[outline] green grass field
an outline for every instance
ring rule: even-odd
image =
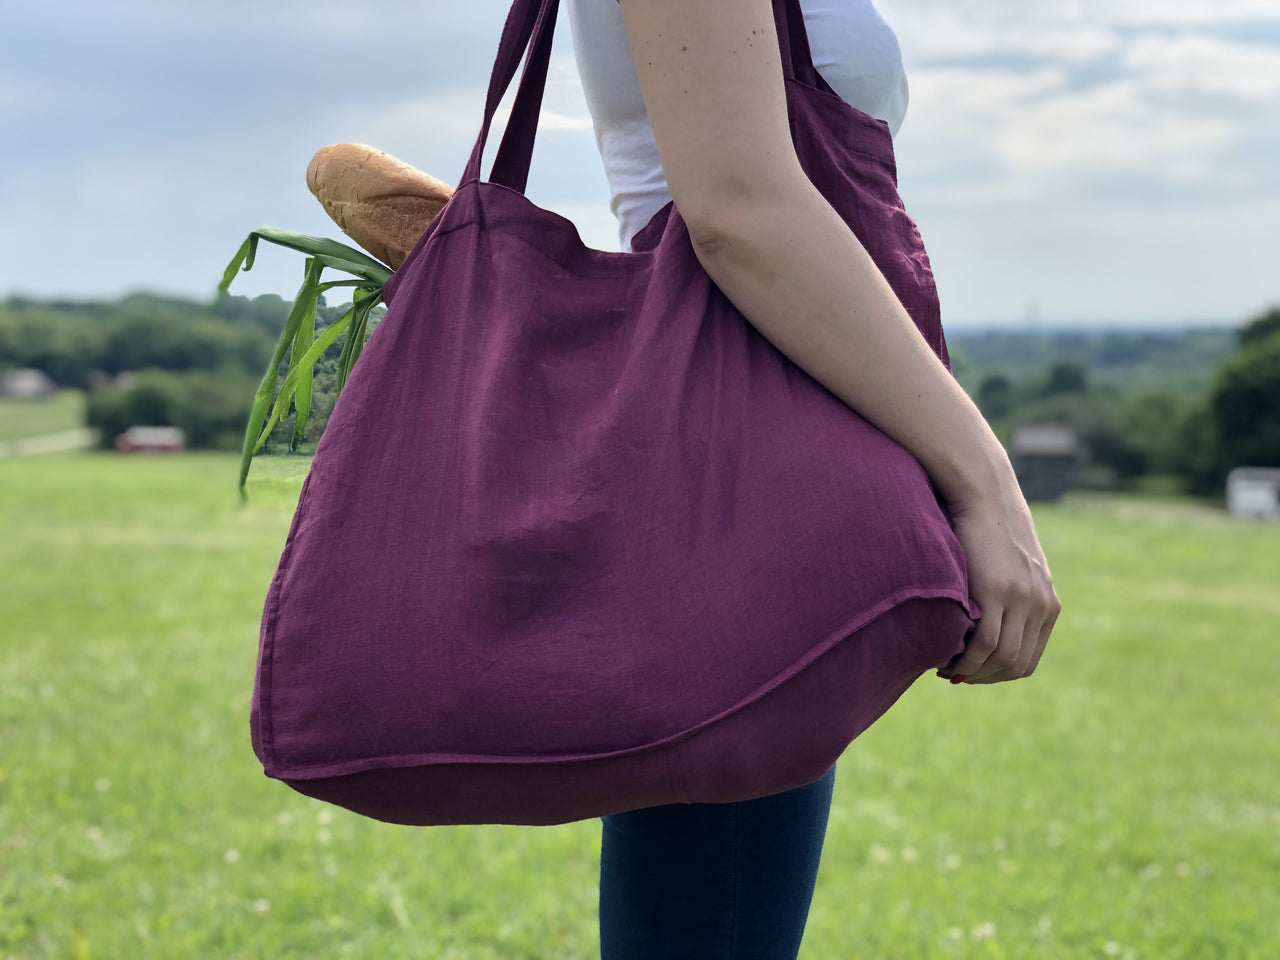
[[[313,802],[264,777],[248,743],[247,715],[261,607],[307,464],[302,458],[255,462],[247,507],[237,503],[234,454],[139,457],[88,453],[4,461],[0,471],[0,958],[210,960],[214,958],[557,959],[597,957],[598,820],[553,827],[477,826],[417,829],[388,826]],[[1280,956],[1280,699],[1275,681],[1280,663],[1280,526],[1241,522],[1184,502],[1096,498],[1036,510],[1065,610],[1041,670],[1030,681],[986,687],[954,687],[928,676],[842,757],[822,868],[802,955],[807,960],[950,958],[1264,959]]]
[[[76,429],[84,426],[86,397],[81,390],[64,389],[47,397],[33,400],[16,400],[0,397],[0,442],[21,439]]]

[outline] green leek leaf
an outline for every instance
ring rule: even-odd
[[[296,452],[310,415],[314,383],[314,366],[322,354],[345,330],[347,334],[339,360],[338,387],[339,394],[363,350],[370,314],[383,299],[383,287],[392,274],[391,268],[359,250],[334,240],[266,226],[250,233],[225,270],[218,289],[225,292],[238,273],[252,268],[260,239],[307,254],[304,278],[261,384],[256,391],[245,434],[240,464],[239,487],[242,501],[248,498],[245,487],[253,456],[262,448],[276,424],[288,414],[291,402],[297,416],[289,445]],[[352,288],[352,307],[316,338],[315,325],[319,297],[328,290],[340,287]],[[325,268],[349,273],[353,278],[321,282]],[[282,378],[281,366],[287,352],[289,359]]]

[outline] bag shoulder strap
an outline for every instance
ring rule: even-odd
[[[490,181],[525,193],[549,65],[559,0],[514,0],[504,26],[488,89],[482,126],[460,182],[479,178],[483,153],[497,108],[508,89],[522,57],[526,60],[512,110],[490,173]],[[783,76],[828,92],[833,92],[814,68],[799,0],[772,0]]]

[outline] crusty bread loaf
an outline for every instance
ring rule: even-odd
[[[399,267],[453,192],[452,187],[380,150],[362,144],[342,143],[324,147],[315,154],[307,169],[307,185],[330,216],[347,235],[373,256],[395,268]]]

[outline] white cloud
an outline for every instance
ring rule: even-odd
[[[332,133],[330,140],[365,142],[384,149],[451,183],[460,175],[483,120],[486,89],[475,85],[467,87],[438,87],[394,98],[334,107],[324,124]],[[560,57],[552,59],[539,118],[539,130],[579,135],[585,158],[596,151],[591,121],[572,58]],[[514,81],[498,106],[486,145],[484,170],[494,155],[514,103],[516,87]],[[535,162],[548,145],[540,140],[535,148]]]
[[[328,125],[352,131],[340,139],[348,139],[380,146],[384,144],[426,141],[435,143],[466,142],[469,146],[479,132],[485,96],[482,90],[453,88],[340,107],[332,112]]]
[[[1275,0],[1062,0],[1053,4],[1029,4],[1012,0],[877,0],[890,22],[922,49],[933,49],[954,42],[957,53],[975,42],[974,38],[983,34],[1016,41],[1020,33],[1031,44],[1058,42],[1047,34],[1062,30],[1068,34],[1067,47],[1083,42],[1088,47],[1091,33],[1103,34],[1115,28],[1150,27],[1187,27],[1210,28],[1262,22],[1275,24],[1278,16]],[[1005,48],[1005,52],[1017,52],[1016,48]]]
[[[930,196],[943,203],[950,192],[955,202],[996,201],[1067,193],[1098,182],[1140,179],[1177,185],[1205,181],[1216,175],[1237,137],[1236,125],[1227,117],[1156,108],[1141,83],[1127,77],[1084,89],[1067,88],[1059,71],[1046,69],[1031,73],[949,70],[927,72],[917,77],[919,115],[912,120],[916,145],[906,163],[923,163]]]
[[[539,120],[539,129],[562,131],[589,131],[593,129],[592,121],[589,116],[570,116],[545,108],[541,112]]]
[[[1138,173],[1155,177],[1170,176],[1179,181],[1207,175],[1220,148],[1232,141],[1233,125],[1227,120],[1152,109],[1138,84],[1122,80],[1094,88],[1065,93],[1034,105],[1015,116],[998,131],[995,138],[998,154],[1014,172],[1034,179],[1047,188],[1052,178],[1069,173],[1116,174]]]
[[[1055,56],[1052,44],[1045,44],[1033,69],[992,65],[1002,60],[981,54],[968,61],[959,52],[984,49],[969,34],[1010,35],[997,14],[995,26],[985,32],[961,25],[958,13],[950,11],[925,45],[937,53],[951,45],[953,56],[920,64],[910,72],[912,102],[901,143],[914,149],[905,163],[924,185],[925,195],[942,204],[993,202],[1077,192],[1081,203],[1105,194],[1108,203],[1123,202],[1124,187],[1142,182],[1143,189],[1129,193],[1138,204],[1165,190],[1166,200],[1179,189],[1213,187],[1246,191],[1258,189],[1265,152],[1279,148],[1273,118],[1280,105],[1280,51],[1274,46],[1240,42],[1183,28],[1171,33],[1146,31],[1108,34],[1119,44],[1099,64],[1083,65],[1080,58],[1090,45],[1068,39]],[[1017,32],[1050,36],[1061,9],[1054,14],[1024,14]],[[1064,9],[1071,16],[1079,15],[1079,4]],[[903,48],[910,49],[914,37],[903,36]]]
[[[1071,63],[1086,63],[1115,52],[1121,45],[1121,38],[1112,30],[1095,22],[1055,22],[1052,29],[1046,29],[1046,18],[1029,19],[1026,15],[1013,19],[964,16],[961,10],[928,8],[904,12],[895,16],[892,21],[907,41],[903,43],[904,54],[909,62],[959,58],[967,59],[997,57],[1057,61]]]
[[[1259,21],[1276,21],[1277,11],[1274,0],[1128,0],[1118,4],[1112,0],[1083,0],[1065,5],[1064,10],[1077,9],[1081,15],[1104,22],[1135,25],[1159,25],[1210,26]]]
[[[1280,294],[1273,265],[1280,254],[1280,125],[1280,11],[1275,0],[1075,0],[1046,5],[1007,0],[876,0],[899,34],[911,88],[911,105],[896,145],[903,195],[930,248],[949,316],[1016,317],[1033,301],[1045,317],[1240,316]],[[360,11],[341,0],[126,1],[112,7],[75,0],[23,5],[6,18],[9,59],[0,66],[0,126],[37,149],[8,153],[0,193],[8,229],[0,235],[0,260],[8,264],[0,296],[19,288],[38,295],[109,294],[138,286],[206,294],[246,231],[265,222],[332,236],[336,231],[302,184],[310,153],[325,143],[352,140],[373,144],[455,184],[479,129],[486,86],[508,0],[473,0],[466,4],[385,0],[376,30],[352,27]],[[530,200],[573,219],[588,247],[617,249],[617,230],[563,15],[553,53],[528,189]],[[269,249],[254,272],[237,280],[236,292],[292,292],[301,276],[298,257]],[[499,142],[510,92],[491,136],[484,171]]]
[[[548,71],[548,75],[539,117],[539,130],[570,131],[592,131],[592,123],[573,55],[552,56]],[[505,123],[513,98],[510,90],[504,101],[507,108],[499,111],[501,122]]]
[[[1166,94],[1203,93],[1253,101],[1264,101],[1280,96],[1280,52],[1274,48],[1226,41],[1212,36],[1184,33],[1177,35],[1144,35],[1137,38],[1124,52],[1122,63],[1126,70],[1139,78],[1144,87],[1152,91]]]

